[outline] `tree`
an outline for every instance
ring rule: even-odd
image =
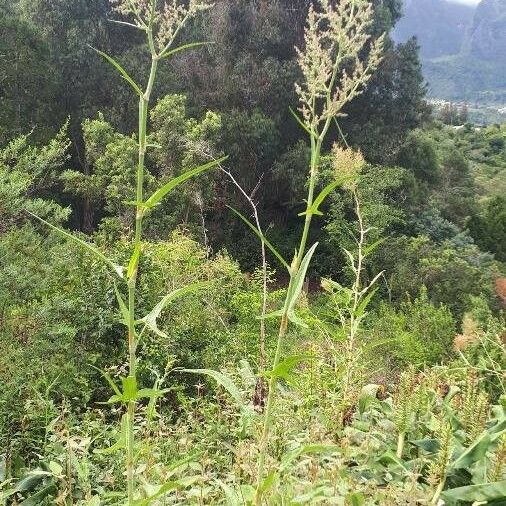
[[[483,214],[473,216],[468,223],[468,229],[478,245],[484,250],[494,253],[497,259],[506,263],[506,198],[498,196],[489,201]]]

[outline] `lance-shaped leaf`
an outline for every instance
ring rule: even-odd
[[[378,288],[374,288],[376,289],[371,290],[360,302],[356,309],[354,314],[355,318],[360,319],[365,315],[365,312],[369,304],[374,296],[378,290]]]
[[[91,46],[90,47],[110,63],[121,75],[131,86],[134,90],[139,96],[143,96],[143,93],[141,89],[129,75],[123,67],[113,58],[107,54]]]
[[[307,272],[309,266],[313,255],[319,243],[315,243],[307,252],[303,259],[297,272],[294,277],[287,297],[285,309],[287,314],[289,314],[293,312],[298,299],[301,293],[303,288],[304,282]]]
[[[165,307],[175,299],[209,285],[208,281],[207,282],[195,283],[175,290],[164,296],[156,306],[152,310],[150,313],[140,320],[140,323],[144,323],[145,327],[142,332],[144,332],[145,328],[149,328],[153,332],[159,336],[164,338],[168,338],[168,335],[160,330],[157,325],[157,320]]]
[[[127,270],[127,279],[129,280],[136,275],[139,263],[141,251],[141,245],[137,244],[135,247],[134,251],[130,259]]]
[[[93,245],[62,229],[48,222],[36,215],[28,211],[26,212],[44,224],[57,232],[61,235],[75,242],[98,258],[104,263],[112,269],[117,276],[123,279],[123,267],[120,266],[114,263],[108,258],[97,248]]]
[[[178,47],[173,49],[170,49],[160,54],[160,58],[167,58],[172,56],[180,52],[190,49],[203,46],[208,44],[212,44],[212,42],[195,42],[193,43],[189,43]]]
[[[184,182],[208,170],[217,166],[229,158],[224,156],[223,158],[209,162],[186,172],[175,178],[170,181],[152,195],[144,204],[144,208],[150,209],[158,205],[165,196],[175,188]]]
[[[267,247],[274,255],[285,268],[290,272],[290,268],[288,264],[281,255],[276,249],[266,238],[263,233],[244,216],[238,211],[230,206],[226,206],[231,210],[248,226]]]
[[[128,327],[129,325],[129,320],[130,318],[129,311],[123,298],[119,291],[119,290],[116,283],[114,283],[115,294],[117,299],[121,314],[122,318],[119,322]]]
[[[154,500],[159,498],[173,491],[184,487],[179,481],[170,481],[158,487],[156,492],[149,496],[148,498],[136,500],[132,502],[132,506],[149,506]]]
[[[330,193],[346,182],[353,180],[355,176],[344,176],[327,185],[314,200],[312,205],[306,211],[299,214],[299,216],[303,216],[308,214],[321,216],[324,214],[318,209],[323,203]]]
[[[209,376],[213,379],[229,393],[234,400],[237,405],[241,410],[246,409],[245,403],[244,403],[241,392],[230,377],[220,372],[214,370],[206,369],[181,369],[181,371],[193,374],[200,374]]]

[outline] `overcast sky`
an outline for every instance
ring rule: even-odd
[[[461,3],[469,5],[476,5],[481,1],[479,0],[450,0],[459,3]]]

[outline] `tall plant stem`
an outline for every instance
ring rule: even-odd
[[[142,229],[144,212],[143,199],[143,192],[145,169],[145,158],[147,147],[147,130],[149,103],[156,76],[158,64],[158,56],[154,50],[152,30],[148,25],[147,30],[149,43],[152,55],[151,69],[146,90],[139,100],[139,122],[138,133],[139,137],[136,194],[136,207],[135,230],[132,258],[132,270],[129,274],[128,283],[128,310],[129,314],[128,333],[129,377],[136,381],[136,372],[137,360],[136,356],[137,338],[135,329],[136,299],[136,291],[138,272],[138,265],[141,253]],[[127,415],[126,422],[127,426],[126,449],[127,488],[128,504],[133,504],[135,491],[135,424],[136,400],[129,400],[127,408]]]
[[[311,136],[311,162],[306,214],[300,245],[295,259],[292,265],[289,286],[287,290],[287,299],[291,292],[296,274],[304,257],[312,219],[312,215],[309,211],[313,203],[317,172],[321,154],[321,149],[324,137],[328,129],[328,123],[322,134],[316,139]],[[262,502],[265,464],[270,432],[272,424],[272,412],[277,384],[277,377],[272,375],[269,381],[267,400],[266,404],[262,434],[260,442],[260,447],[257,471],[257,478],[255,500],[255,505],[260,506]],[[282,346],[288,330],[288,319],[287,306],[285,303],[285,310],[282,316],[279,330],[277,344],[272,369],[276,368],[280,361]]]

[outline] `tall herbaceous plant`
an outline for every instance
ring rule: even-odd
[[[115,384],[109,376],[105,375],[115,394],[108,402],[126,405],[126,413],[122,418],[120,443],[114,447],[125,449],[126,455],[126,474],[128,505],[134,504],[136,497],[136,480],[135,419],[137,402],[144,398],[154,400],[164,392],[157,389],[137,389],[137,348],[144,333],[148,331],[160,333],[157,327],[157,318],[170,301],[196,287],[184,287],[164,296],[152,311],[144,316],[137,314],[136,301],[139,263],[142,255],[142,242],[143,222],[151,210],[158,205],[167,194],[186,181],[216,166],[225,159],[215,160],[184,173],[173,179],[147,198],[144,194],[145,158],[148,149],[156,149],[160,147],[148,143],[148,123],[150,100],[155,83],[159,64],[179,52],[206,44],[198,42],[177,46],[176,42],[181,31],[192,18],[211,7],[203,0],[191,0],[183,3],[176,0],[111,0],[115,12],[124,18],[115,22],[144,33],[151,58],[151,69],[144,87],[136,82],[114,58],[100,51],[95,50],[115,68],[132,89],[139,101],[138,136],[138,161],[136,177],[136,200],[129,203],[135,210],[134,232],[130,259],[127,266],[119,266],[94,246],[38,218],[52,228],[79,244],[107,265],[116,279],[115,286],[122,323],[127,329],[128,353],[128,375],[121,380],[121,387]],[[122,297],[121,292],[127,292],[127,298]]]
[[[305,211],[299,215],[305,220],[299,244],[291,263],[286,262],[270,243],[265,243],[288,271],[290,280],[283,308],[275,314],[280,320],[277,344],[271,370],[267,374],[269,381],[258,462],[255,504],[262,505],[266,477],[265,462],[273,420],[273,407],[275,400],[277,383],[284,370],[283,364],[293,363],[293,360],[282,357],[284,339],[290,324],[302,325],[294,310],[303,286],[306,273],[318,243],[307,248],[311,222],[314,215],[321,215],[320,206],[331,192],[354,176],[345,174],[337,178],[316,195],[316,189],[323,146],[331,126],[343,113],[343,107],[362,92],[380,62],[384,43],[384,35],[374,41],[370,40],[369,31],[373,22],[373,9],[371,4],[364,0],[341,0],[337,5],[329,0],[316,0],[310,8],[305,33],[305,47],[296,51],[303,78],[296,86],[296,92],[299,99],[299,111],[292,113],[309,137],[311,152],[308,180],[308,191]]]

